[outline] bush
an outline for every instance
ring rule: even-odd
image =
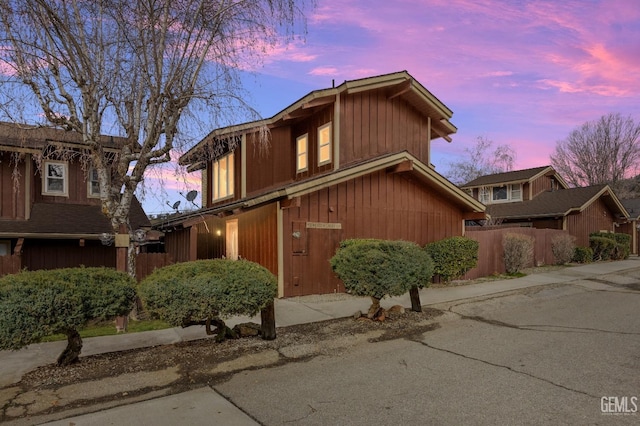
[[[523,234],[510,233],[506,233],[503,238],[504,258],[506,272],[510,274],[514,274],[519,272],[526,267],[532,264],[534,252],[534,238]]]
[[[209,327],[212,323],[218,326],[219,338],[224,337],[223,332],[230,332],[221,319],[236,315],[253,316],[272,302],[277,295],[277,278],[265,268],[256,263],[245,260],[211,259],[174,264],[156,270],[140,283],[139,292],[145,309],[151,316],[159,318],[175,326],[185,327],[195,324],[207,324],[207,334],[211,334]]]
[[[569,263],[572,259],[576,248],[575,243],[576,238],[571,235],[562,233],[557,235],[552,238],[551,243],[552,252],[557,264],[562,265]]]
[[[65,269],[22,272],[0,278],[0,349],[19,349],[27,345],[41,341],[43,337],[54,334],[66,334],[68,342],[67,347],[58,359],[58,364],[67,365],[77,360],[81,349],[82,343],[78,330],[84,326],[91,320],[104,320],[127,314],[131,308],[135,299],[135,282],[131,277],[124,273],[107,268],[70,268]]]
[[[426,252],[431,256],[434,264],[434,274],[439,275],[444,282],[449,282],[453,279],[458,278],[462,276],[471,269],[477,266],[479,244],[477,241],[464,237],[456,236],[428,244],[425,247]]]
[[[626,259],[629,257],[631,249],[631,235],[620,233],[612,233],[598,232],[590,234],[590,243],[592,247],[596,245],[598,249],[606,250],[600,254],[599,252],[598,260],[619,260]],[[601,247],[603,242],[595,239],[594,244],[591,244],[591,237],[600,238],[605,238],[613,241],[613,247]],[[596,251],[594,247],[594,256]]]
[[[433,263],[428,253],[415,243],[403,241],[390,241],[371,239],[353,239],[342,241],[336,253],[330,260],[331,267],[336,274],[343,282],[347,290],[354,295],[371,297],[373,301],[369,314],[379,305],[379,300],[386,296],[398,296],[406,293],[413,288],[421,288],[428,285],[433,274]]]
[[[589,237],[590,246],[593,252],[593,261],[599,261],[610,260],[615,250],[617,245],[616,241],[612,238],[601,236],[603,234],[597,234]]]
[[[574,252],[573,261],[579,263],[589,263],[593,261],[593,250],[589,247],[576,247]]]

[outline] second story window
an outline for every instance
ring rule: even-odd
[[[297,156],[296,165],[296,172],[298,173],[303,172],[308,170],[308,135],[306,134],[297,138],[296,143]]]
[[[497,201],[506,200],[508,199],[508,194],[507,187],[505,186],[501,186],[499,187],[493,187],[493,201]]]
[[[522,185],[519,184],[515,185],[509,185],[510,187],[510,200],[513,201],[521,201],[522,199],[522,191],[521,186]]]
[[[488,204],[490,201],[490,193],[489,188],[485,187],[481,187],[480,189],[479,187],[479,201],[483,203],[484,204]]]
[[[234,154],[231,153],[213,162],[213,174],[212,178],[213,188],[213,200],[219,200],[233,196],[234,192]]]
[[[88,196],[93,197],[100,197],[100,188],[97,169],[90,167],[88,175]]]
[[[66,162],[52,161],[45,161],[43,171],[43,195],[68,196],[68,165]]]
[[[332,149],[331,132],[331,122],[330,122],[318,128],[318,165],[320,166],[326,164],[331,163],[331,153]]]

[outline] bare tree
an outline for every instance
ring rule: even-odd
[[[623,117],[619,114],[610,113],[601,117],[595,121],[587,122],[572,131],[566,139],[557,142],[554,153],[551,157],[551,164],[566,180],[572,186],[587,186],[606,183],[611,185],[615,189],[631,172],[635,172],[635,168],[640,157],[640,123],[636,123],[631,117]]]
[[[473,147],[464,149],[465,154],[463,159],[449,163],[449,169],[445,176],[455,184],[461,185],[471,181],[481,176],[510,171],[513,169],[516,156],[515,152],[509,144],[499,145],[493,150],[493,141],[480,136]]]
[[[291,40],[304,23],[302,0],[0,0],[1,28],[0,69],[5,70],[6,82],[19,82],[32,94],[43,117],[50,124],[82,135],[83,144],[81,152],[97,172],[103,211],[110,220],[115,233],[128,224],[129,209],[137,187],[142,182],[146,168],[170,161],[172,153],[184,139],[184,117],[225,110],[226,101],[239,100],[239,69],[251,67],[273,45]],[[124,138],[117,153],[108,155],[100,142],[100,135],[107,129]],[[134,270],[133,243],[130,247],[129,268],[132,274]]]

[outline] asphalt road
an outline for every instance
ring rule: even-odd
[[[619,278],[617,283],[604,283],[597,280],[549,286],[501,296],[436,306],[446,312],[439,322],[440,328],[412,338],[359,345],[345,352],[272,368],[241,372],[215,389],[259,422],[266,425],[352,425],[441,424],[445,425],[562,424],[640,424],[640,329],[640,276],[627,275]]]

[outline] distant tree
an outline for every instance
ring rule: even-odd
[[[479,136],[474,147],[464,149],[465,154],[461,160],[449,163],[449,170],[445,175],[449,180],[458,185],[461,185],[471,181],[481,176],[510,171],[512,170],[515,162],[516,154],[510,145],[506,144],[500,145],[493,149],[494,142],[486,138]]]
[[[242,100],[239,70],[253,68],[270,48],[279,46],[304,27],[303,4],[308,0],[180,0],[0,0],[0,75],[4,81],[0,104],[10,108],[4,114],[12,118],[27,102],[33,109],[33,115],[43,117],[45,124],[82,134],[83,142],[79,148],[84,166],[91,165],[97,172],[103,212],[110,220],[115,233],[123,226],[133,235],[128,219],[131,202],[148,168],[170,162],[174,151],[189,147],[181,144],[189,140],[184,131],[184,116],[212,125],[227,111],[258,116]],[[99,140],[107,130],[125,139],[116,152],[107,152]],[[134,272],[135,248],[132,243],[129,248],[129,269]],[[10,87],[20,87],[18,97],[9,94]],[[263,139],[266,144],[267,130],[263,129]]]
[[[636,122],[630,117],[623,117],[619,114],[610,113],[602,116],[598,120],[587,122],[572,131],[566,139],[557,142],[555,150],[551,157],[551,164],[565,179],[569,185],[576,187],[581,186],[587,186],[608,183],[616,190],[628,174],[634,171],[640,157],[640,122]]]

